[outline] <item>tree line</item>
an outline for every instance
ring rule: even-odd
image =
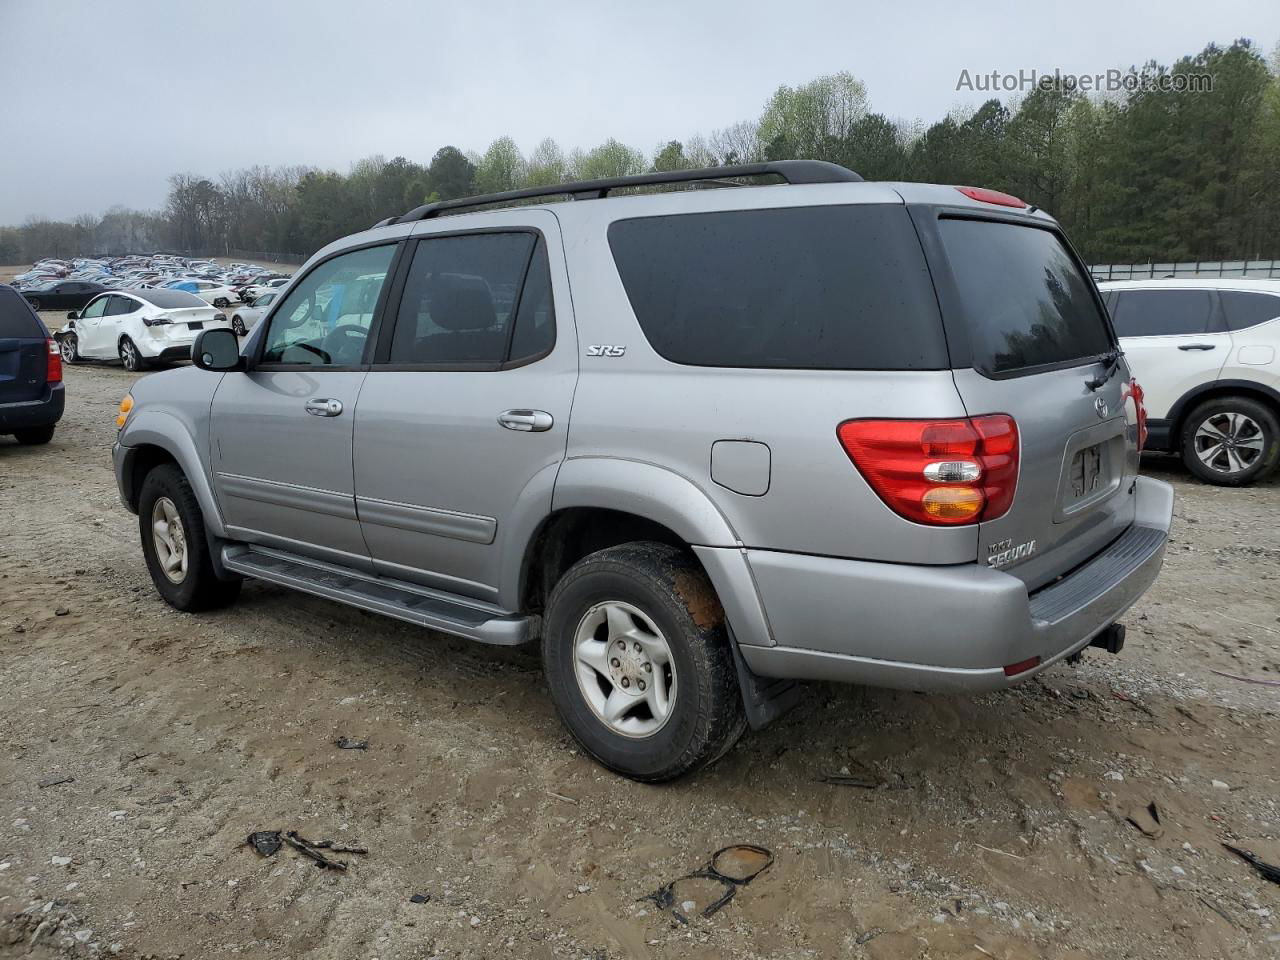
[[[1009,192],[1056,215],[1090,263],[1280,258],[1280,50],[1268,61],[1249,39],[1224,47],[1212,44],[1168,67],[1154,62],[1130,70],[1122,92],[1085,95],[1064,78],[1041,84],[1014,100],[991,99],[974,109],[954,112],[931,125],[889,118],[872,110],[863,84],[847,72],[820,77],[799,86],[779,86],[756,119],[661,145],[650,155],[612,138],[590,150],[567,150],[547,138],[526,155],[510,137],[499,137],[481,154],[445,145],[426,163],[374,155],[357,161],[346,174],[307,166],[239,168],[214,179],[192,174],[172,175],[164,210],[145,212],[115,207],[103,216],[84,215],[71,222],[31,219],[17,227],[0,228],[0,262],[29,262],[39,257],[169,250],[214,255],[239,249],[306,255],[330,241],[425,202],[577,180],[766,160],[805,158],[830,160],[856,170],[867,180],[907,180],[987,186]],[[1159,79],[1186,74],[1211,77],[1211,90],[1180,89]]]

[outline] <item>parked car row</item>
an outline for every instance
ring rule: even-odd
[[[15,279],[14,285],[35,309],[82,308],[97,294],[110,290],[175,289],[193,294],[208,304],[226,309],[238,303],[250,303],[263,293],[286,285],[290,278],[251,263],[236,263],[226,266],[207,260],[198,260],[163,254],[67,260],[43,259]]]

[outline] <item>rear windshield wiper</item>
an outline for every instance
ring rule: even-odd
[[[1112,377],[1119,367],[1120,362],[1123,357],[1123,353],[1118,347],[1099,357],[1100,362],[1105,362],[1106,365],[1102,374],[1086,382],[1086,387],[1092,392],[1104,386]]]

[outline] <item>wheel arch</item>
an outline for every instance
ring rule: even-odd
[[[1244,396],[1264,403],[1280,419],[1280,391],[1255,381],[1232,379],[1214,381],[1189,390],[1174,404],[1167,419],[1169,426],[1169,448],[1171,452],[1181,452],[1182,434],[1186,419],[1195,408],[1204,402],[1227,396]]]
[[[200,506],[208,532],[223,538],[226,533],[212,488],[193,439],[177,418],[161,411],[143,410],[129,420],[123,437],[119,478],[120,492],[127,506],[136,513],[139,494],[147,473],[162,463],[175,463],[190,484]]]

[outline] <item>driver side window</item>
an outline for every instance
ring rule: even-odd
[[[357,250],[335,257],[320,264],[295,285],[272,315],[260,362],[266,364],[299,364],[311,366],[353,366],[362,363],[374,311],[389,271],[397,245],[390,244]]]

